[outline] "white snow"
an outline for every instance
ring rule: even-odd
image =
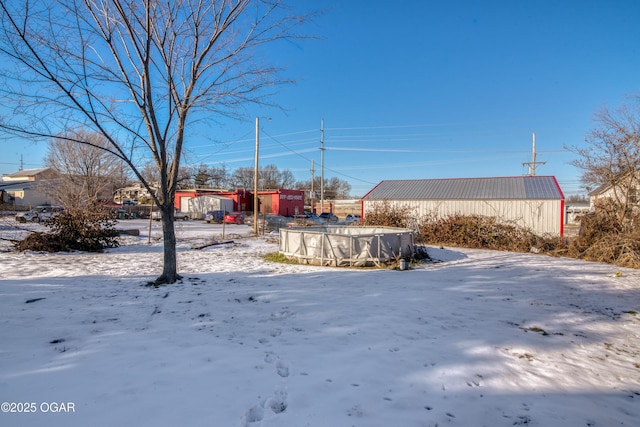
[[[221,227],[193,221],[177,224],[180,270],[184,277],[179,283],[156,288],[144,285],[160,274],[162,259],[159,225],[154,222],[149,245],[148,221],[122,221],[121,228],[139,228],[141,236],[124,238],[124,245],[101,254],[0,252],[0,402],[4,402],[0,419],[1,426],[511,426],[635,426],[640,415],[640,298],[640,272],[602,264],[530,254],[429,247],[430,256],[443,262],[413,266],[409,271],[331,268],[268,263],[261,255],[278,250],[272,237],[252,238],[248,226],[226,226],[225,237],[236,243],[191,250],[221,232]],[[13,238],[20,234],[6,219],[0,225],[0,237]]]

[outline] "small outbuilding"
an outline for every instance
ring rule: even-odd
[[[362,211],[365,217],[367,212],[373,209],[374,205],[386,201],[392,205],[412,207],[418,217],[430,216],[436,219],[454,215],[477,215],[495,217],[506,223],[512,223],[526,228],[537,234],[564,235],[564,195],[555,177],[551,176],[520,176],[513,177],[399,180],[385,180],[376,185],[362,200]]]
[[[188,212],[192,214],[192,218],[202,219],[208,211],[215,210],[230,212],[234,211],[234,200],[230,198],[210,194],[206,195],[196,196],[188,199]]]

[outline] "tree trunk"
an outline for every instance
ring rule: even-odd
[[[161,207],[162,217],[164,252],[163,257],[163,271],[161,276],[156,279],[155,284],[171,284],[182,278],[178,273],[177,264],[176,237],[175,233],[173,209],[174,209],[172,202],[169,206],[165,206]]]

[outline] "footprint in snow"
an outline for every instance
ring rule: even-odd
[[[266,352],[263,361],[266,363],[271,363],[275,362],[275,368],[276,372],[280,377],[284,378],[288,377],[290,373],[289,370],[289,365],[285,362],[280,359],[276,353],[270,351]]]
[[[277,415],[285,411],[288,407],[286,390],[276,390],[273,395],[265,399],[263,399],[259,405],[255,405],[247,410],[244,416],[242,425],[245,427],[256,427],[265,419],[265,411],[270,411]]]
[[[278,328],[271,330],[269,334],[270,334],[271,337],[275,338],[281,335],[282,334],[282,330]]]
[[[252,424],[260,422],[264,417],[264,409],[258,406],[254,406],[247,410],[245,417],[245,421],[244,425],[246,426],[250,426]]]
[[[268,351],[270,352],[266,352],[264,358],[264,362],[268,363],[272,363],[277,360],[277,356],[274,352]]]
[[[276,364],[276,371],[279,376],[285,378],[289,376],[289,367],[287,364],[280,360],[278,360]]]
[[[470,387],[478,387],[481,385],[481,381],[483,378],[483,376],[479,374],[477,374],[474,378],[469,381],[466,382],[466,384]]]
[[[265,409],[268,408],[272,410],[276,414],[282,413],[286,410],[288,405],[287,402],[287,395],[286,391],[282,390],[275,390],[274,395],[265,400],[264,405],[263,405]]]
[[[278,312],[273,313],[270,315],[270,319],[274,321],[283,320],[287,319],[295,315],[295,313],[290,311],[286,309],[285,309]]]

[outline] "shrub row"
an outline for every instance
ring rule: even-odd
[[[411,208],[394,206],[385,201],[375,206],[373,210],[365,215],[364,224],[408,228],[416,230],[416,240],[422,244],[500,250],[516,252],[532,252],[556,256],[564,256],[612,264],[624,267],[640,268],[640,216],[631,212],[620,213],[619,209],[604,206],[579,218],[581,225],[578,237],[570,240],[554,236],[540,236],[516,224],[501,221],[497,218],[475,215],[452,215],[441,219],[428,216],[416,217]]]

